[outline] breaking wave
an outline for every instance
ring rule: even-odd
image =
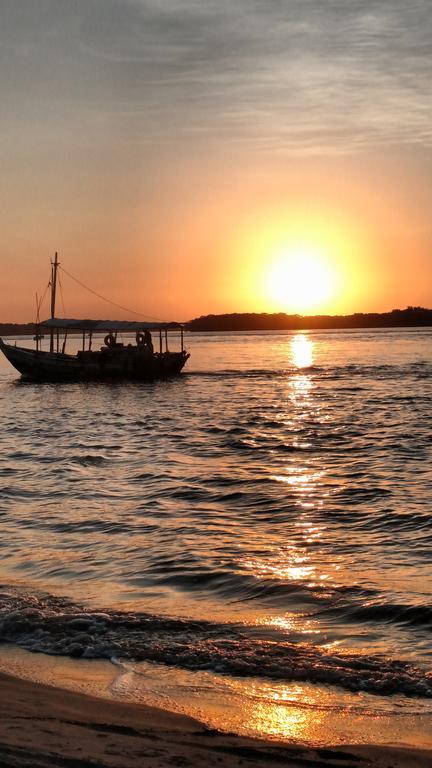
[[[380,695],[404,694],[411,697],[432,698],[432,676],[404,661],[387,659],[380,655],[344,653],[332,649],[272,639],[261,629],[251,626],[176,619],[149,614],[112,611],[95,612],[77,605],[63,598],[45,595],[36,596],[20,591],[3,590],[0,594],[0,641],[14,643],[29,651],[72,657],[118,659],[133,661],[151,661],[191,670],[205,670],[242,677],[258,677],[284,681],[304,681],[341,687],[348,691],[362,691]]]

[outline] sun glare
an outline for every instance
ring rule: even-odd
[[[326,314],[340,314],[352,311],[366,287],[364,254],[371,252],[372,246],[357,222],[330,210],[306,208],[294,208],[267,210],[245,220],[237,229],[230,254],[232,295],[232,306],[238,306],[241,299],[242,306],[254,311],[307,315]]]
[[[318,311],[326,305],[333,296],[335,289],[335,277],[326,259],[326,255],[318,249],[301,246],[288,247],[276,257],[267,275],[267,289],[270,300],[282,311],[305,313]]]

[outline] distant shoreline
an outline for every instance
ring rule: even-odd
[[[385,313],[357,313],[349,315],[319,315],[313,316],[291,315],[284,313],[236,313],[217,315],[208,315],[189,321],[186,325],[188,330],[194,332],[217,331],[250,331],[309,330],[394,328],[407,327],[423,327],[432,326],[432,310],[419,307],[409,307],[403,310],[396,309]]]
[[[408,307],[403,310],[395,309],[390,312],[380,313],[356,313],[349,315],[315,315],[311,316],[291,315],[284,313],[248,313],[212,314],[199,317],[184,323],[187,330],[191,332],[258,331],[279,331],[349,329],[377,329],[381,328],[426,327],[432,326],[432,310],[421,307]],[[35,335],[35,323],[0,323],[0,336]]]

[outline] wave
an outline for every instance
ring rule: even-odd
[[[243,677],[257,677],[286,681],[307,681],[311,683],[339,686],[349,691],[364,691],[378,695],[404,694],[411,697],[432,698],[432,675],[415,667],[406,661],[390,659],[382,655],[345,653],[324,647],[275,640],[262,629],[239,625],[177,619],[150,614],[115,611],[92,611],[65,599],[48,595],[36,595],[16,590],[3,590],[0,594],[0,641],[15,643],[28,651],[75,657],[121,659],[132,661],[151,661],[192,670],[205,670]]]
[[[432,630],[432,605],[408,605],[397,603],[385,603],[379,602],[364,605],[354,606],[344,610],[344,618],[346,621],[361,622],[375,622],[396,624],[415,627],[424,627]]]
[[[432,372],[432,366],[429,361],[419,361],[406,364],[397,363],[393,364],[386,364],[377,361],[376,363],[360,364],[353,363],[341,364],[315,364],[299,367],[292,364],[288,364],[282,367],[267,368],[235,368],[192,370],[185,371],[182,378],[186,379],[203,378],[219,379],[234,378],[252,379],[257,378],[269,379],[274,378],[284,378],[288,376],[310,374],[329,380],[349,380],[353,377],[372,377],[376,379],[397,378],[411,376],[417,379],[428,378]],[[358,391],[356,386],[351,383],[346,385],[345,391]],[[400,399],[405,399],[404,395],[400,395]]]

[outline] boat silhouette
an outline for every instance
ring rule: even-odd
[[[59,264],[57,252],[51,264],[51,318],[36,324],[35,349],[5,343],[0,337],[0,348],[8,360],[21,374],[24,379],[35,381],[76,381],[122,379],[145,380],[175,376],[180,373],[190,355],[184,347],[184,326],[177,322],[157,322],[73,319],[55,317],[57,278]],[[74,354],[66,353],[67,340],[73,333],[81,336],[81,349]],[[169,346],[174,334],[177,338],[179,345],[178,351],[170,351]],[[103,345],[96,349],[92,348],[97,339],[97,334],[104,334]],[[134,334],[130,342],[118,341],[118,334]],[[42,350],[42,340],[45,334],[49,337],[49,350]],[[156,335],[156,351],[152,334]]]

